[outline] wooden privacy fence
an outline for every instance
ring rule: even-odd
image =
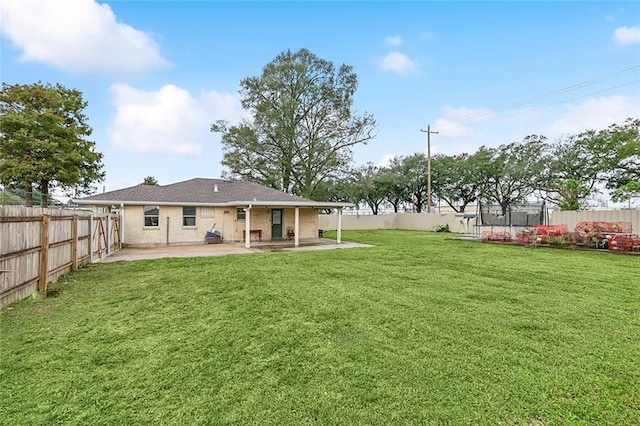
[[[45,293],[49,283],[56,281],[61,275],[69,271],[73,271],[83,264],[94,262],[102,259],[121,247],[121,225],[119,216],[112,214],[97,214],[81,210],[29,208],[21,206],[2,206],[0,210],[0,308],[14,301],[24,298],[37,291]]]

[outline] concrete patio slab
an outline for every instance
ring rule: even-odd
[[[99,262],[106,263],[121,261],[129,261],[178,257],[199,257],[220,256],[236,254],[246,254],[272,252],[286,252],[312,250],[343,249],[361,247],[374,247],[370,245],[350,242],[338,244],[333,240],[319,239],[301,241],[299,247],[294,247],[292,241],[274,241],[252,242],[250,250],[246,248],[243,243],[235,243],[184,245],[136,248],[132,247],[126,247],[115,252],[111,256],[104,258]]]

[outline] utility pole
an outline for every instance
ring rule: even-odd
[[[426,130],[421,129],[421,132],[425,132],[427,137],[427,213],[431,213],[431,159],[430,138],[430,134],[438,134],[438,131],[430,131],[430,125],[428,125]]]

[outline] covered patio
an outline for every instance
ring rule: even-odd
[[[300,239],[301,233],[300,213],[301,209],[337,209],[337,230],[335,243],[341,244],[342,218],[342,209],[349,205],[344,203],[318,202],[310,202],[302,204],[295,202],[280,202],[276,204],[272,202],[263,202],[257,201],[242,207],[245,213],[243,235],[244,244],[246,248],[257,247],[269,245],[288,246],[298,247],[302,244],[307,245],[314,244],[315,239],[321,241],[323,239],[310,238]],[[263,232],[261,228],[254,228],[252,225],[252,213],[258,208],[264,208],[271,211],[271,226],[283,226],[283,219],[282,212],[293,209],[294,215],[293,226],[288,229],[283,233],[281,238],[268,238],[266,242],[262,237]],[[257,237],[257,241],[252,241],[252,236]],[[279,211],[280,215],[273,214]]]

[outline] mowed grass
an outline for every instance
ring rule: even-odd
[[[58,297],[26,300],[0,312],[0,424],[127,424],[310,424],[595,425],[640,425],[640,257],[603,253],[496,245],[451,240],[451,235],[397,231],[344,232],[344,240],[376,244],[373,248],[272,253],[205,258],[173,259],[92,265],[66,277],[53,287]]]

